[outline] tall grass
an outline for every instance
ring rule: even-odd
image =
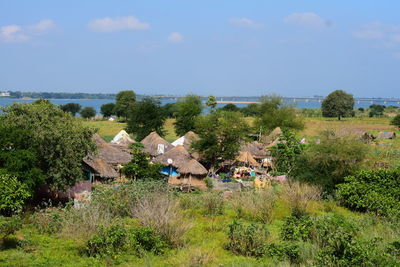
[[[321,198],[322,190],[317,186],[310,185],[295,181],[284,185],[283,191],[281,196],[287,203],[291,208],[292,214],[297,215],[302,215],[306,214],[310,206],[311,202],[319,201]]]

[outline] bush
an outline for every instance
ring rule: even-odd
[[[169,195],[157,193],[158,194],[149,194],[131,205],[131,213],[132,217],[137,218],[142,225],[153,228],[163,239],[169,246],[175,248],[181,246],[183,243],[183,236],[192,226],[185,220],[181,211],[179,208],[179,202],[174,199]]]
[[[267,242],[269,236],[269,232],[264,225],[251,224],[247,226],[240,223],[236,221],[229,225],[228,238],[229,243],[226,244],[226,249],[231,251],[235,254],[239,255],[255,257],[261,257],[265,255]]]
[[[391,125],[393,125],[399,128],[400,130],[400,114],[396,115],[391,121]]]
[[[59,209],[54,209],[48,208],[50,209],[41,210],[38,212],[34,213],[32,217],[35,228],[41,233],[52,234],[61,231],[62,227],[63,216],[62,216],[64,211]]]
[[[156,255],[158,255],[163,254],[167,246],[167,245],[162,239],[155,231],[154,229],[147,227],[141,227],[137,229],[136,229],[134,233],[134,239],[136,243],[136,249],[140,256],[144,251],[152,252]]]
[[[104,256],[111,256],[116,254],[125,248],[127,241],[128,234],[127,230],[120,225],[114,225],[108,228],[100,228],[99,233],[93,236],[87,243],[86,247],[86,251],[88,255],[93,257]]]
[[[387,246],[386,251],[388,253],[392,256],[397,257],[395,258],[399,258],[400,256],[400,241],[395,241],[391,243]]]
[[[204,214],[207,215],[211,216],[222,215],[224,211],[224,200],[219,194],[208,192],[210,193],[204,193],[202,196],[202,201],[204,209]]]
[[[262,190],[258,191],[243,192],[236,197],[232,198],[231,203],[239,218],[245,218],[263,223],[267,223],[271,222],[273,215],[274,208],[276,205],[277,197],[275,193],[271,190]]]
[[[10,215],[21,210],[24,206],[25,202],[30,196],[28,189],[25,185],[18,181],[16,177],[6,174],[0,173],[0,214],[6,215]]]
[[[4,217],[0,216],[0,241],[4,240],[6,238],[11,235],[12,235],[22,227],[22,223],[20,217]]]
[[[321,199],[321,189],[317,186],[308,185],[304,183],[302,183],[295,181],[284,185],[283,195],[283,199],[290,205],[293,215],[297,216],[301,216],[307,214],[307,210],[309,206],[311,201],[317,201]]]
[[[275,244],[271,244],[267,246],[266,251],[266,255],[277,258],[281,261],[288,259],[289,260],[291,264],[298,264],[300,260],[299,245],[296,243],[289,242],[285,242],[283,243]]]
[[[283,240],[290,241],[306,241],[311,239],[311,235],[313,230],[314,223],[311,217],[307,216],[290,216],[285,219],[285,220],[283,225],[281,229],[281,237]]]
[[[353,176],[347,176],[343,184],[338,185],[337,197],[343,205],[357,211],[364,211],[372,212],[378,215],[389,216],[400,216],[400,192],[398,189],[400,186],[400,169],[391,170],[381,169],[379,170],[368,170],[359,172]]]

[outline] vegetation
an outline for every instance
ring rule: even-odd
[[[392,125],[396,126],[399,130],[400,128],[400,114],[397,115],[392,119],[391,124]]]
[[[353,111],[354,105],[354,99],[352,95],[345,92],[341,90],[336,90],[328,95],[321,104],[322,114],[325,117],[337,117],[339,121],[343,117],[347,117],[351,116]]]
[[[217,105],[216,97],[213,95],[209,95],[207,100],[206,102],[206,106],[210,108],[211,110],[215,110],[215,109]]]
[[[83,118],[88,119],[92,118],[96,116],[96,112],[94,108],[92,107],[87,107],[83,108],[80,112],[80,114]]]
[[[196,95],[188,95],[181,100],[182,101],[177,102],[177,106],[175,126],[175,131],[178,136],[183,136],[189,131],[194,131],[195,122],[196,118],[201,114],[203,108],[202,106],[201,97]]]
[[[129,133],[136,135],[136,140],[141,140],[149,134],[155,130],[160,136],[164,136],[163,126],[166,117],[164,112],[158,100],[151,98],[144,98],[144,99],[134,104],[130,109],[126,130]]]
[[[22,210],[24,206],[25,202],[30,196],[29,190],[26,185],[20,182],[17,178],[7,174],[0,174],[0,214],[5,215],[9,215]]]
[[[101,114],[105,117],[111,117],[111,116],[116,114],[115,112],[115,108],[116,104],[114,103],[106,103],[108,104],[103,104],[101,107]]]
[[[64,105],[62,105],[60,106],[61,110],[65,111],[63,112],[68,112],[72,114],[74,117],[81,109],[81,105],[77,103],[68,103]]]
[[[115,98],[116,102],[115,103],[115,107],[113,112],[119,117],[127,118],[131,109],[132,109],[134,105],[136,100],[136,93],[130,90],[126,90],[128,91],[121,91],[117,94]]]

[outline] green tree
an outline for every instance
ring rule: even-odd
[[[354,105],[354,100],[353,95],[349,94],[344,91],[340,90],[336,90],[328,95],[324,100],[321,105],[322,115],[325,117],[337,117],[339,121],[343,117],[347,117],[351,116],[353,111]]]
[[[252,117],[261,116],[260,104],[256,103],[251,103],[244,107],[239,111],[245,116],[248,117]]]
[[[334,190],[336,185],[343,182],[345,177],[352,174],[361,169],[364,160],[368,153],[368,147],[363,143],[350,136],[339,135],[333,132],[327,131],[322,134],[319,144],[312,144],[305,150],[299,156],[292,171],[291,176],[295,179],[313,184],[320,185],[326,192],[330,193]]]
[[[164,111],[166,117],[169,118],[175,118],[178,108],[178,103],[168,103],[162,106],[162,107]]]
[[[31,196],[28,189],[27,186],[22,183],[15,177],[4,173],[0,173],[0,214],[8,216],[23,209],[25,201]]]
[[[74,117],[81,109],[81,105],[77,103],[68,103],[64,105],[62,105],[60,106],[61,110],[65,111],[63,112],[68,112],[72,114]]]
[[[182,136],[188,132],[194,130],[195,120],[201,113],[203,108],[200,96],[194,95],[188,95],[182,99],[178,104],[178,108],[176,114],[176,120],[174,124],[175,126],[175,131],[178,136]]]
[[[400,114],[396,115],[391,121],[391,125],[393,125],[399,128],[400,130]]]
[[[384,105],[374,104],[372,105],[370,105],[369,110],[370,108],[369,117],[371,117],[382,116],[384,112],[386,107]]]
[[[196,121],[196,132],[200,138],[198,141],[193,142],[192,147],[201,155],[203,160],[212,167],[218,168],[223,161],[233,159],[237,156],[241,142],[245,140],[248,132],[249,126],[244,119],[242,114],[238,112],[222,111],[218,111],[205,116],[199,116]]]
[[[15,103],[6,107],[2,108],[3,113],[0,114],[0,120],[11,129],[17,129],[28,134],[29,138],[26,142],[21,144],[13,143],[10,149],[15,150],[19,149],[31,151],[36,158],[37,164],[36,168],[40,168],[45,175],[45,182],[55,189],[63,189],[74,184],[83,177],[82,166],[82,159],[90,152],[94,152],[96,147],[92,139],[95,130],[91,128],[83,126],[81,122],[69,114],[62,111],[56,106],[45,100],[40,100],[29,104]]]
[[[113,115],[115,115],[114,109],[115,111],[115,105],[116,107],[115,103],[106,103],[108,104],[103,104],[101,107],[101,114],[105,117],[109,117]]]
[[[88,119],[95,117],[96,113],[95,109],[92,107],[86,107],[81,110],[80,114],[83,118]]]
[[[143,100],[136,103],[131,107],[130,114],[128,118],[126,132],[136,135],[136,140],[141,140],[149,134],[155,130],[160,136],[164,136],[163,126],[166,118],[164,111],[160,105],[160,101],[146,96]]]
[[[298,117],[294,108],[284,104],[280,96],[272,95],[261,97],[261,103],[259,107],[259,113],[254,123],[256,132],[261,133],[268,134],[273,130],[278,127],[293,130],[300,130],[304,128],[304,123],[302,119]]]
[[[122,173],[127,177],[133,180],[142,180],[151,179],[160,180],[164,177],[161,173],[162,165],[158,164],[153,164],[148,161],[149,155],[143,152],[143,145],[140,143],[135,143],[131,145],[132,152],[132,161],[124,165],[122,169]]]
[[[136,96],[135,92],[131,90],[126,90],[128,91],[120,91],[116,96],[116,100],[114,113],[119,117],[122,117],[126,119],[128,116],[129,111],[135,103],[136,101]]]
[[[208,106],[211,110],[215,110],[215,109],[217,105],[216,97],[213,95],[209,95],[207,100],[206,102],[206,106]]]
[[[230,103],[228,104],[227,104],[221,108],[219,109],[226,111],[232,111],[237,112],[235,111],[240,111],[240,108],[235,105],[236,104]]]

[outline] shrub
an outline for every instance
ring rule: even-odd
[[[63,210],[48,208],[50,209],[41,210],[33,214],[32,219],[33,219],[33,223],[37,230],[41,233],[52,234],[61,231],[62,227],[63,214]]]
[[[311,239],[311,232],[312,234],[314,224],[312,218],[308,216],[290,216],[285,219],[285,220],[283,225],[281,229],[281,237],[283,240],[292,241],[306,241]]]
[[[393,125],[400,129],[400,114],[396,115],[391,121],[391,125]]]
[[[224,211],[224,200],[219,194],[208,192],[210,193],[204,193],[202,197],[202,202],[204,207],[204,211],[205,215],[214,216],[218,215],[222,215]]]
[[[30,196],[28,189],[25,185],[18,181],[16,177],[6,174],[0,173],[0,214],[7,215],[20,211],[24,206],[25,202]]]
[[[213,178],[209,177],[206,177],[204,180],[208,189],[212,189],[214,185],[213,184]]]
[[[22,223],[20,217],[15,217],[17,216],[11,217],[4,217],[0,216],[0,241],[1,241],[11,235],[12,235],[22,227]]]
[[[281,261],[288,259],[289,260],[291,264],[298,264],[300,260],[299,245],[296,243],[289,242],[285,242],[283,243],[275,244],[271,244],[267,246],[266,250],[266,254],[271,257],[275,257]]]
[[[155,231],[154,229],[147,227],[141,227],[137,229],[136,229],[134,233],[134,238],[136,245],[136,249],[140,256],[144,251],[146,251],[151,252],[157,255],[163,254],[167,246],[167,245],[162,239]]]
[[[192,226],[185,220],[181,211],[179,208],[179,203],[169,195],[157,193],[158,194],[150,194],[131,205],[131,213],[132,217],[137,218],[142,225],[153,228],[163,239],[168,245],[174,248],[181,246],[183,243],[183,236]]]
[[[295,181],[284,185],[283,196],[284,200],[290,205],[293,215],[297,216],[301,216],[307,214],[307,210],[309,206],[311,201],[317,201],[321,199],[321,189],[317,186],[309,185]]]
[[[232,205],[237,214],[238,218],[245,218],[263,223],[267,223],[271,222],[273,215],[274,208],[276,205],[277,197],[275,193],[271,190],[267,190],[253,191],[247,192],[243,192],[239,195],[231,200]]]
[[[397,258],[400,257],[400,241],[395,241],[391,243],[387,246],[386,251],[388,253],[392,256],[397,257]]]
[[[251,224],[247,226],[240,223],[236,221],[229,225],[228,238],[228,242],[226,246],[226,249],[231,251],[235,254],[239,255],[256,257],[260,257],[264,256],[268,238],[269,236],[269,232],[264,225]]]
[[[379,170],[368,170],[359,172],[353,176],[347,176],[344,183],[339,185],[338,186],[337,196],[342,204],[354,210],[372,212],[378,215],[389,216],[399,216],[400,204],[400,192],[398,189],[400,186],[400,169],[391,170],[381,169]]]
[[[110,256],[114,255],[124,249],[125,245],[126,247],[128,233],[126,229],[119,225],[114,225],[108,228],[100,228],[99,233],[93,236],[87,243],[86,247],[86,251],[88,255],[93,257],[104,256]]]

